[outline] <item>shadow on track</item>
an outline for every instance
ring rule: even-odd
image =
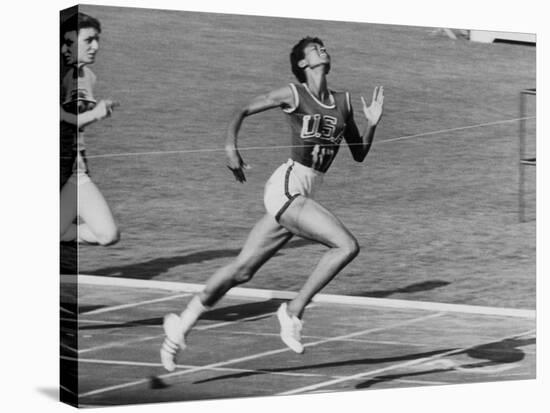
[[[280,305],[283,300],[272,299],[264,301],[240,304],[217,308],[207,312],[201,318],[201,320],[208,320],[222,322],[233,322],[248,318],[254,318],[264,316],[267,318],[272,316]],[[141,326],[161,326],[163,322],[163,317],[152,318],[105,324],[84,326],[82,323],[79,327],[80,330],[97,330],[117,328],[129,328]]]
[[[474,373],[476,368],[519,362],[524,358],[526,354],[517,347],[535,344],[536,338],[523,339],[513,338],[485,344],[454,354],[454,356],[464,354],[472,358],[485,360],[484,361],[471,364],[463,364],[459,366],[453,363],[451,367],[432,368],[425,370],[390,375],[378,376],[357,385],[356,389],[361,389],[371,387],[377,383],[391,381],[407,377],[424,375],[454,370],[458,368],[462,369],[471,368]],[[264,374],[299,371],[303,370],[324,368],[328,369],[336,367],[364,365],[372,365],[407,361],[432,357],[455,349],[441,349],[432,351],[385,358],[368,358],[348,360],[286,368],[259,368],[255,371],[238,373],[219,376],[195,382],[197,384],[229,379],[234,379]],[[422,368],[422,363],[416,367]]]
[[[521,339],[517,338],[512,338],[496,342],[489,343],[481,345],[457,354],[463,354],[475,359],[482,359],[483,361],[471,363],[457,364],[451,363],[448,367],[436,368],[405,373],[386,375],[375,377],[357,385],[355,389],[363,389],[371,387],[379,383],[392,381],[404,378],[458,370],[463,370],[468,369],[475,374],[477,369],[493,366],[505,365],[518,362],[524,359],[525,354],[519,347],[535,344],[536,338]],[[423,367],[420,364],[418,368]]]
[[[181,256],[163,257],[156,258],[148,261],[126,265],[105,267],[89,272],[91,275],[104,276],[113,276],[125,278],[144,279],[152,279],[168,271],[172,268],[184,265],[195,264],[222,258],[236,257],[240,251],[240,249],[219,249],[200,251]],[[284,255],[284,249],[297,248],[309,245],[315,245],[312,241],[299,239],[291,242],[276,255]]]
[[[451,283],[447,281],[435,280],[431,280],[412,284],[404,287],[391,290],[370,291],[357,293],[359,294],[356,295],[368,297],[383,298],[390,296],[394,294],[403,293],[407,293],[411,294],[414,293],[427,291],[432,290],[450,285]]]
[[[280,373],[324,368],[328,369],[338,367],[364,365],[373,365],[385,363],[400,362],[430,357],[453,350],[451,349],[443,349],[428,352],[409,354],[395,357],[375,358],[368,358],[356,359],[332,362],[307,365],[295,367],[257,369],[256,371],[235,373],[207,379],[195,382],[196,384],[228,379],[233,379],[247,377],[257,375],[275,373]]]

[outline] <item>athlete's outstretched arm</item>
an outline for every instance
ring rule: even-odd
[[[228,161],[227,167],[233,172],[236,179],[241,183],[246,181],[244,171],[247,167],[238,150],[237,145],[238,134],[244,119],[248,116],[270,109],[283,106],[289,106],[293,104],[293,95],[290,87],[284,87],[256,97],[243,107],[238,109],[233,116],[228,126],[225,144],[225,148]]]
[[[103,119],[111,115],[115,107],[119,106],[119,103],[108,99],[98,102],[94,109],[88,111],[77,115],[66,111],[61,106],[60,120],[76,126],[82,128],[92,123]]]
[[[367,121],[367,125],[363,135],[359,135],[358,129],[353,119],[353,113],[351,113],[350,118],[345,137],[355,161],[362,162],[369,152],[373,141],[376,128],[383,114],[383,102],[384,98],[383,89],[383,85],[374,89],[372,101],[370,106],[368,106],[364,98],[361,96],[363,112]]]

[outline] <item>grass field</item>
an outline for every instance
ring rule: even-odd
[[[288,157],[288,134],[283,113],[273,110],[246,120],[239,139],[244,159],[252,166],[245,185],[238,184],[226,169],[223,148],[224,131],[233,108],[258,94],[293,81],[288,61],[290,47],[305,34],[323,38],[333,59],[329,82],[332,88],[350,90],[360,127],[365,124],[359,111],[361,95],[370,98],[374,85],[385,86],[385,113],[373,148],[364,164],[355,163],[344,147],[329,172],[318,200],[338,215],[359,240],[363,251],[323,292],[330,293],[533,309],[535,305],[535,168],[527,169],[527,223],[518,222],[518,110],[520,90],[535,87],[535,47],[522,45],[473,43],[463,39],[452,40],[432,28],[315,21],[84,6],[80,9],[99,18],[103,25],[100,56],[92,68],[98,77],[97,96],[118,99],[122,105],[112,118],[87,130],[87,151],[93,178],[107,198],[124,234],[120,243],[110,248],[79,247],[79,272],[85,274],[204,283],[210,274],[237,254],[252,225],[264,212],[262,197],[264,183],[274,169]],[[249,287],[297,290],[321,255],[324,248],[296,238],[259,272]],[[535,105],[528,104],[530,151],[534,151]]]

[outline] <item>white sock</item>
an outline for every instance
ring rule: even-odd
[[[200,317],[204,312],[208,311],[209,307],[204,306],[200,300],[199,296],[195,295],[188,304],[186,308],[180,315],[180,326],[184,336],[194,326]]]

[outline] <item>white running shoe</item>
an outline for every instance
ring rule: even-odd
[[[175,314],[167,314],[164,318],[163,327],[166,336],[160,350],[161,362],[165,369],[171,372],[176,369],[176,358],[179,351],[185,348],[184,334],[181,332],[180,321],[180,317]]]
[[[295,316],[290,316],[287,312],[287,304],[283,303],[279,308],[277,312],[277,317],[279,321],[281,329],[280,334],[282,341],[293,351],[300,354],[304,352],[304,347],[301,343],[301,332],[303,323]]]

